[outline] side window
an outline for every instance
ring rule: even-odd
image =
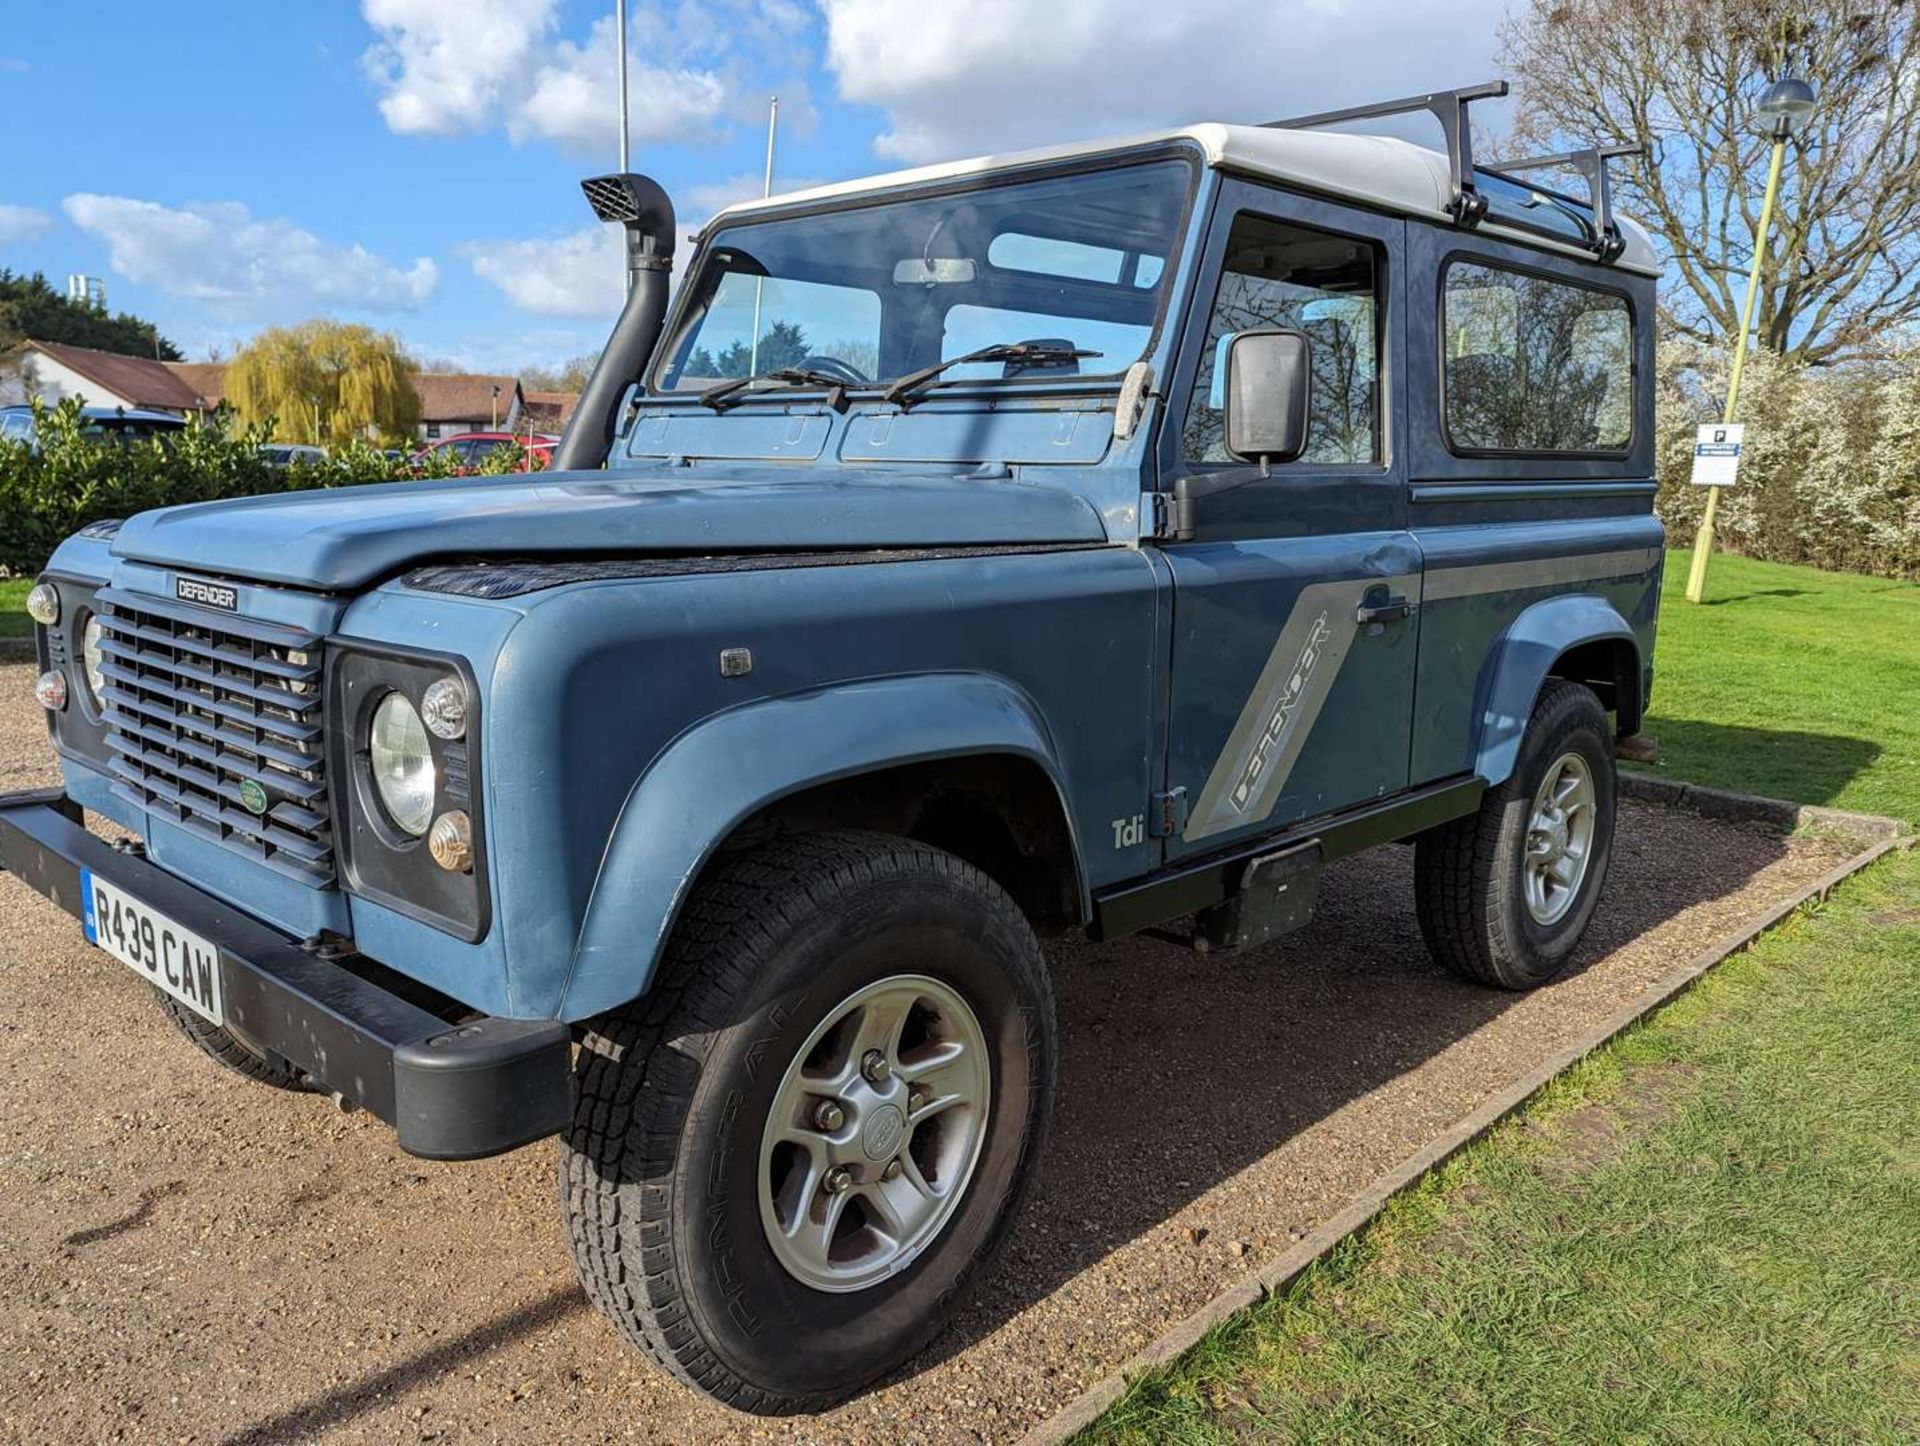
[[[11,441],[27,441],[31,439],[33,428],[31,414],[23,413],[9,413],[0,424],[0,438]]]
[[[1301,461],[1322,464],[1363,464],[1379,461],[1381,398],[1378,377],[1381,266],[1373,243],[1253,215],[1240,215],[1232,227],[1183,432],[1183,452],[1188,461],[1212,463],[1233,461],[1225,446],[1222,414],[1212,393],[1221,338],[1248,329],[1279,326],[1300,330],[1309,337],[1312,365],[1308,441]]]
[[[1633,425],[1632,319],[1626,300],[1616,294],[1478,263],[1454,262],[1446,268],[1443,290],[1444,386],[1447,435],[1452,449],[1465,452],[1572,453],[1622,452],[1629,447]]]

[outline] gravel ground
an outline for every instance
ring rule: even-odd
[[[1239,958],[1200,957],[1150,940],[1051,947],[1065,1051],[1050,1151],[1038,1189],[996,1270],[934,1348],[889,1383],[824,1417],[767,1422],[726,1412],[681,1389],[615,1340],[576,1287],[557,1223],[551,1145],[468,1166],[405,1157],[378,1121],[251,1085],[215,1067],[172,1029],[135,976],[86,947],[74,922],[10,879],[0,883],[0,1075],[10,1081],[0,1134],[0,1438],[23,1441],[784,1440],[1001,1440],[1017,1435],[1343,1204],[1372,1178],[1728,928],[1821,872],[1850,848],[1835,838],[1784,839],[1755,829],[1627,804],[1610,885],[1577,973],[1524,998],[1452,982],[1426,959],[1410,912],[1410,851],[1388,848],[1330,869],[1316,922],[1286,940]],[[55,779],[25,666],[0,666],[0,791]]]

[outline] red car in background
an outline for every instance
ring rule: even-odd
[[[458,434],[441,440],[412,454],[410,461],[415,468],[422,468],[433,458],[446,453],[454,464],[454,475],[469,475],[475,472],[489,455],[502,446],[516,444],[523,448],[522,471],[542,470],[550,464],[553,450],[560,439],[556,436],[536,433],[520,434],[501,431],[476,431]]]

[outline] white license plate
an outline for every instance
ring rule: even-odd
[[[87,939],[140,974],[152,984],[218,1026],[224,1023],[220,967],[215,945],[83,868],[79,875],[85,901],[83,924]]]

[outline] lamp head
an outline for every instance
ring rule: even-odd
[[[1796,77],[1786,76],[1773,82],[1759,103],[1758,113],[1773,139],[1784,140],[1801,127],[1815,108],[1815,92],[1810,84]]]

